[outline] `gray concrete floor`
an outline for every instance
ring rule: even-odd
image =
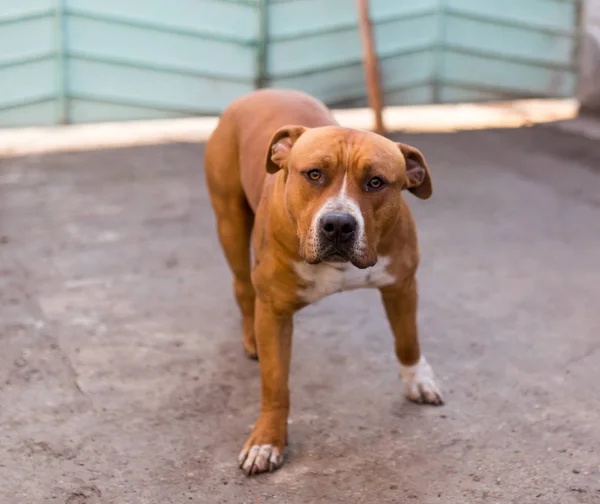
[[[411,405],[403,398],[389,330],[376,291],[336,294],[297,315],[291,383],[293,405],[288,463],[276,473],[247,480],[236,467],[236,456],[259,410],[258,365],[243,356],[238,313],[231,294],[230,276],[217,243],[203,179],[201,145],[171,145],[0,160],[0,503],[258,503],[489,503],[596,504],[600,502],[600,204],[600,143],[550,127],[403,137],[423,150],[433,170],[435,197],[425,203],[408,197],[419,224],[423,260],[420,272],[422,344],[446,391],[447,405],[441,409]]]

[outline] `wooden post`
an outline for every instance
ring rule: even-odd
[[[375,129],[377,133],[382,134],[385,132],[382,115],[382,107],[381,90],[377,55],[375,49],[372,34],[372,29],[369,14],[369,7],[368,0],[357,0],[359,27],[363,51],[363,59],[369,106],[373,110],[375,117]]]

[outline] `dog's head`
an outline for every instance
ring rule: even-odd
[[[310,128],[299,126],[286,126],[276,131],[271,140],[265,164],[269,173],[285,170],[285,207],[296,227],[300,245],[299,253],[307,263],[314,264],[321,262],[350,262],[361,269],[371,266],[377,262],[377,246],[385,230],[392,228],[400,217],[403,206],[402,191],[406,189],[421,199],[428,199],[432,192],[431,179],[424,157],[416,148],[395,142],[374,133],[333,126]]]

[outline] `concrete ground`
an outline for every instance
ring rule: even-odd
[[[289,460],[282,470],[249,480],[236,468],[236,456],[259,410],[259,366],[243,356],[238,312],[232,297],[230,277],[217,242],[202,175],[202,145],[178,144],[65,154],[39,155],[0,160],[0,502],[4,504],[59,503],[71,504],[264,503],[485,503],[598,504],[600,498],[600,143],[547,125],[530,129],[405,136],[425,152],[433,172],[434,198],[424,202],[408,197],[419,226],[423,259],[421,271],[421,342],[445,389],[447,405],[441,408],[411,405],[403,397],[388,327],[376,291],[359,291],[332,296],[297,315],[291,383],[292,405]]]

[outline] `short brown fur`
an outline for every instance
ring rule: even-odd
[[[431,178],[422,154],[413,147],[395,143],[374,133],[340,127],[323,103],[305,94],[289,90],[259,90],[237,99],[228,107],[207,144],[205,156],[206,178],[217,223],[219,238],[234,277],[234,291],[242,314],[244,347],[249,356],[260,358],[262,390],[261,414],[240,455],[240,463],[248,474],[275,469],[281,465],[287,438],[287,422],[290,405],[288,383],[294,313],[307,304],[300,294],[305,285],[293,265],[299,263],[317,264],[321,261],[311,233],[314,216],[325,200],[338,193],[344,184],[349,197],[359,205],[364,219],[365,246],[351,257],[351,262],[360,269],[373,266],[381,255],[392,258],[387,270],[394,278],[394,283],[381,288],[382,300],[395,337],[397,358],[405,366],[415,365],[420,358],[416,319],[418,295],[415,274],[420,261],[415,224],[401,193],[405,188],[424,200],[432,194]],[[376,193],[365,191],[364,180],[374,173],[385,178],[388,187]],[[305,172],[317,166],[323,175],[320,183],[307,183]],[[271,446],[271,451],[256,452],[255,446]],[[254,265],[250,264],[250,246],[254,251]]]

